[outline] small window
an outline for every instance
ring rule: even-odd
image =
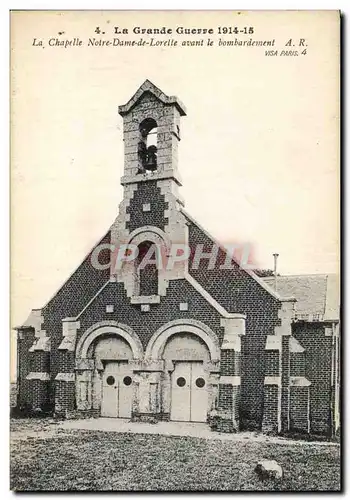
[[[108,383],[106,384],[110,386],[114,385],[115,381],[115,378],[112,376],[108,376],[106,382]]]
[[[126,386],[130,386],[132,382],[132,380],[130,376],[125,376],[123,380],[124,385]]]
[[[203,378],[199,377],[200,378],[197,378],[195,383],[198,388],[203,388],[205,385],[205,380]]]
[[[139,173],[144,173],[147,171],[155,171],[157,168],[157,124],[155,120],[151,118],[147,118],[140,123],[139,128],[140,133],[140,137],[138,145],[139,169]]]
[[[179,387],[184,387],[186,383],[186,381],[184,377],[179,377],[176,382]]]

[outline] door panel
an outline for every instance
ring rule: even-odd
[[[176,363],[172,376],[171,391],[172,389],[171,400],[171,420],[201,422],[207,422],[208,397],[207,390],[207,375],[204,370],[203,362],[181,362]]]
[[[191,368],[191,421],[198,422],[207,422],[208,401],[207,380],[207,376],[205,372],[204,373],[203,363],[197,363],[193,362]]]
[[[172,374],[171,407],[171,420],[182,421],[190,421],[190,412],[191,394],[190,387],[191,367],[189,362],[177,362]]]
[[[103,376],[103,384],[101,411],[101,416],[119,418],[131,418],[132,392],[132,375],[127,362],[121,361],[110,361],[112,362],[107,362]]]
[[[133,393],[132,378],[132,374],[127,364],[120,367],[119,378],[119,405],[118,418],[131,418],[131,410]]]

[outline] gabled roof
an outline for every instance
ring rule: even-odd
[[[326,275],[320,274],[316,275],[303,275],[277,276],[277,292],[283,295],[292,295],[297,299],[296,306],[296,318],[314,321],[318,319],[322,321],[339,319],[340,291],[339,280],[339,276],[335,274]],[[269,286],[274,287],[274,277],[262,278]]]
[[[125,105],[121,105],[118,107],[118,111],[121,116],[128,114],[131,110],[137,103],[142,97],[144,93],[149,92],[153,94],[159,100],[166,105],[175,105],[177,108],[181,116],[186,116],[186,108],[178,98],[174,96],[168,96],[165,94],[157,87],[151,82],[147,78],[133,96]]]
[[[277,300],[286,301],[290,301],[294,302],[296,299],[293,294],[287,294],[278,292],[280,291],[275,292],[273,285],[272,285],[261,278],[252,270],[244,267],[243,271],[253,279],[272,296]],[[181,211],[189,223],[191,223],[196,226],[199,230],[219,248],[226,254],[228,250],[222,245],[196,220],[182,207]],[[236,260],[234,254],[231,259],[239,266],[240,266],[239,262]]]

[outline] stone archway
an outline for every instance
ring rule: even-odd
[[[207,346],[210,353],[211,362],[216,364],[220,359],[220,350],[219,341],[215,333],[205,324],[199,321],[191,319],[178,319],[170,322],[164,325],[154,333],[148,343],[145,353],[145,359],[156,361],[160,359],[162,351],[168,339],[173,335],[184,332],[192,333],[200,337]]]
[[[218,390],[220,350],[219,341],[215,333],[206,325],[199,321],[188,319],[181,319],[172,321],[164,325],[155,332],[148,343],[145,354],[145,361],[149,363],[163,363],[164,369],[162,380],[160,381],[159,394],[161,412],[168,418],[174,420],[208,422],[211,410],[214,409]]]
[[[113,321],[105,321],[96,323],[86,330],[79,340],[76,349],[76,401],[78,410],[100,410],[103,393],[103,387],[104,373],[108,366],[112,364],[116,365],[129,364],[129,361],[140,361],[143,357],[143,348],[140,340],[133,330],[126,325]],[[114,359],[107,360],[109,364],[103,363],[101,359],[95,359],[94,352],[95,347],[100,339],[101,341],[106,338],[118,339],[125,345],[127,354],[124,360],[117,359],[112,356],[106,356]],[[132,393],[130,393],[130,408],[132,401]]]
[[[130,327],[124,324],[114,321],[104,321],[93,324],[90,328],[86,330],[77,343],[76,352],[76,359],[86,359],[90,344],[100,336],[107,334],[114,334],[124,338],[131,348],[133,353],[133,358],[136,360],[142,359],[143,355],[143,348],[140,339]]]

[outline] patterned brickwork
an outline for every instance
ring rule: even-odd
[[[154,332],[164,324],[175,319],[186,318],[195,319],[201,321],[210,327],[218,336],[220,343],[223,341],[223,329],[220,325],[220,315],[199,293],[195,291],[187,281],[183,280],[175,280],[170,282],[166,297],[162,298],[160,304],[150,304],[150,312],[142,312],[139,304],[135,305],[131,304],[127,298],[123,285],[119,283],[110,283],[101,293],[86,311],[80,316],[80,329],[78,335],[79,339],[84,331],[98,321],[111,320],[130,325],[139,337],[145,350],[150,338]],[[179,311],[179,304],[183,299],[184,296],[190,297],[188,311]],[[105,313],[105,304],[115,304],[114,313]]]
[[[139,183],[130,204],[126,209],[126,213],[130,215],[129,221],[126,224],[127,229],[131,232],[138,228],[148,225],[157,227],[163,230],[169,220],[164,216],[164,212],[168,209],[168,204],[157,185],[156,181],[149,181],[147,182]],[[143,212],[143,204],[148,203],[150,204],[150,212]]]

